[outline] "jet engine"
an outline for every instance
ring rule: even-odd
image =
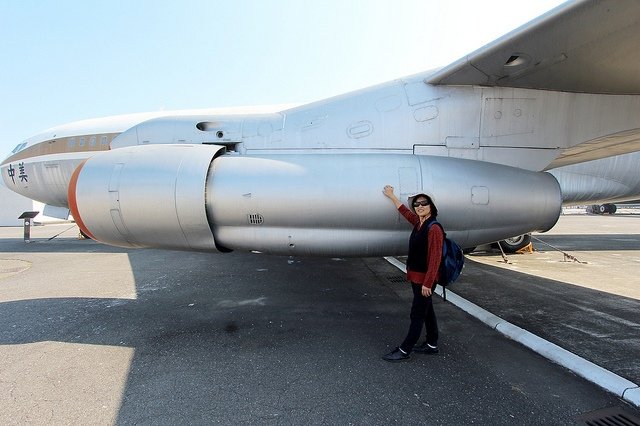
[[[149,145],[123,148],[95,155],[77,170],[69,189],[69,198],[74,216],[86,233],[105,243],[125,247],[150,247],[204,251],[252,250],[274,254],[336,256],[372,256],[405,254],[411,227],[382,193],[384,184],[392,184],[402,201],[419,192],[430,194],[439,211],[438,218],[451,238],[466,248],[533,231],[546,231],[554,225],[560,215],[562,198],[557,181],[548,173],[534,172],[478,161],[406,154],[280,154],[248,155],[226,154],[223,147],[212,145]]]

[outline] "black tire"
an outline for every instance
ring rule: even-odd
[[[617,206],[614,204],[605,204],[608,213],[613,215],[614,214],[615,214],[617,210]]]
[[[500,244],[503,250],[507,253],[514,253],[518,250],[527,246],[531,241],[531,235],[529,234],[522,235],[510,238],[500,241]]]
[[[603,214],[608,213],[608,210],[607,205],[599,205],[597,210],[598,214]]]

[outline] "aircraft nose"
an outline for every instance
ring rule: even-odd
[[[9,156],[0,167],[0,170],[2,174],[2,181],[6,187],[22,195],[25,188],[28,188],[28,183],[29,177],[26,171],[24,162],[16,162],[12,160],[13,156]]]

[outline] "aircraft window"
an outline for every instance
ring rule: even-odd
[[[22,150],[27,144],[27,142],[25,142],[17,145],[12,152],[12,154],[14,154]]]
[[[93,136],[90,138],[89,145],[91,146],[95,146],[96,144],[96,138],[97,137]]]
[[[76,141],[76,139],[74,138],[69,138],[68,143],[69,148],[71,148],[75,147]]]
[[[106,145],[108,144],[108,140],[107,136],[102,136],[101,139],[101,145]]]
[[[82,147],[85,145],[85,138],[83,137],[82,136],[79,140],[79,146]]]

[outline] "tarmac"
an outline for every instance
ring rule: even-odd
[[[407,332],[411,291],[398,269],[381,258],[290,258],[248,253],[212,254],[109,247],[90,240],[78,240],[76,227],[65,224],[32,227],[32,243],[22,241],[22,228],[0,228],[0,423],[5,424],[429,424],[489,424],[493,425],[584,424],[584,416],[609,408],[640,420],[639,411],[625,400],[520,344],[450,303],[434,299],[441,333],[439,355],[412,354],[411,361],[391,365],[380,357],[401,342]],[[508,256],[507,265],[497,253],[469,254],[463,275],[450,291],[513,324],[535,334],[631,382],[640,383],[640,295],[640,215],[593,216],[566,215],[550,233],[535,236],[586,263],[568,262],[563,254],[536,240],[534,254]]]

